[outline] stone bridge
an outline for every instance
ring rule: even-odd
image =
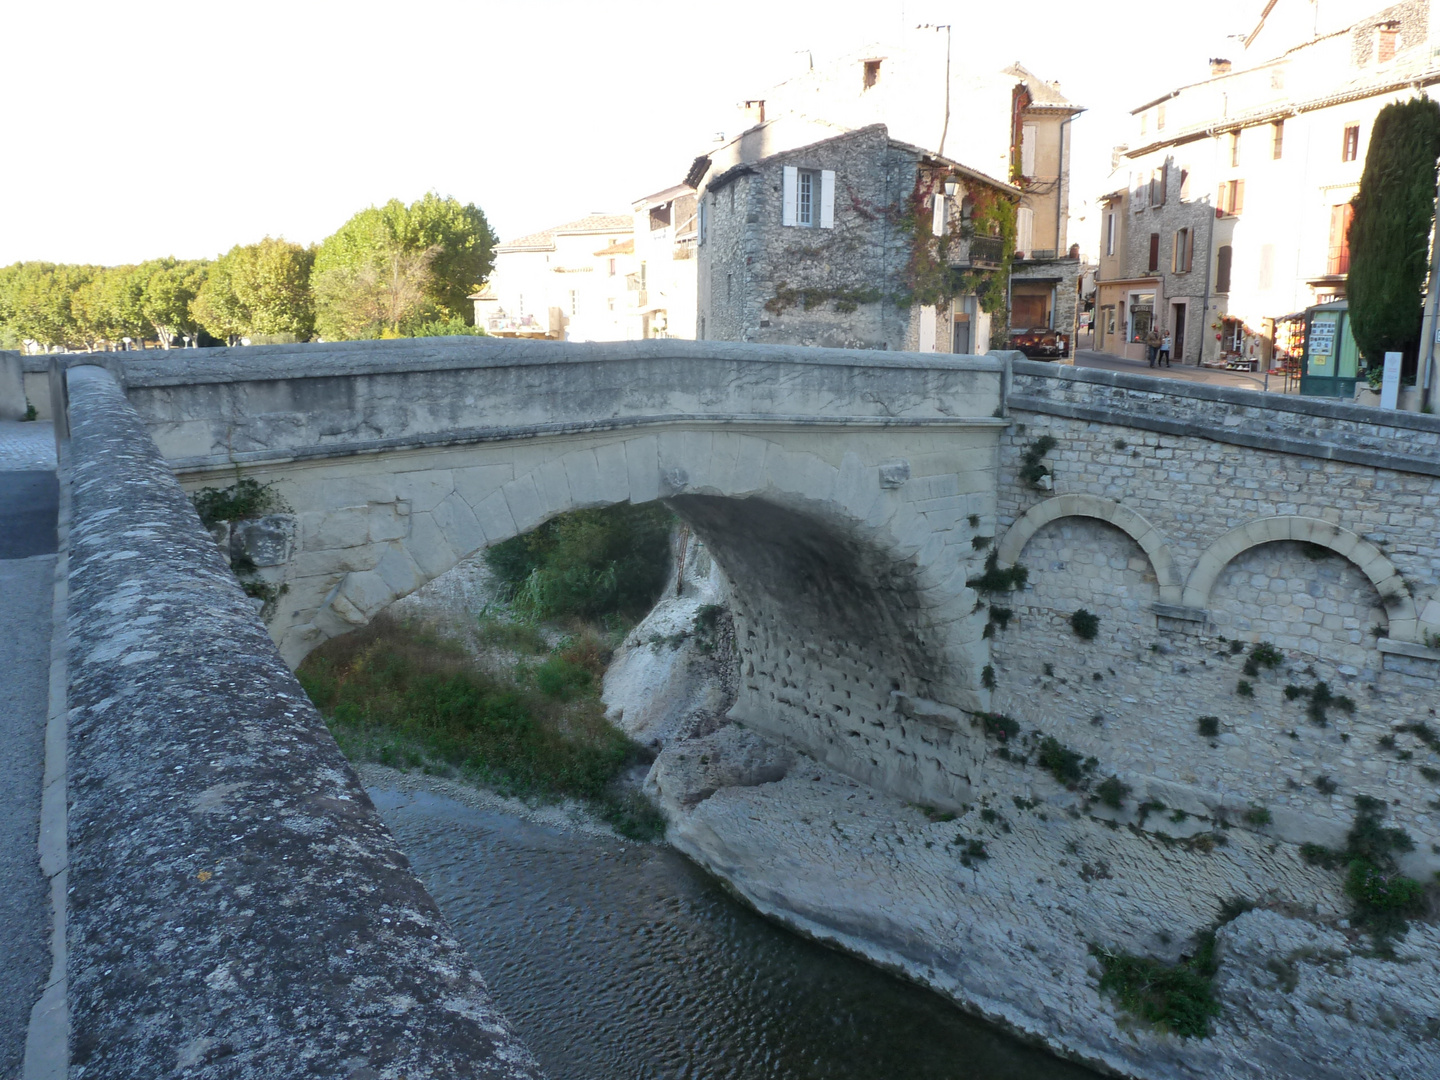
[[[182,505],[146,511],[127,502],[155,486],[162,457],[189,492],[251,478],[272,487],[289,509],[231,526],[215,539],[254,562],[273,593],[262,614],[288,665],[474,554],[570,509],[662,499],[705,540],[731,587],[741,678],[733,718],[890,797],[963,811],[977,795],[1008,791],[1073,809],[1076,797],[997,745],[982,716],[1002,712],[1088,758],[1135,793],[1113,821],[1180,841],[1265,806],[1244,828],[1270,843],[1340,842],[1357,793],[1383,799],[1418,843],[1406,865],[1416,872],[1440,869],[1440,829],[1432,810],[1440,757],[1429,744],[1380,755],[1400,724],[1427,724],[1440,694],[1440,422],[1432,417],[1030,363],[1011,355],[952,357],[668,341],[585,346],[476,339],[277,347],[126,356],[109,368],[72,367],[68,470],[85,562],[108,583],[99,592],[71,558],[71,631],[105,679],[71,673],[71,706],[90,745],[71,754],[92,783],[124,772],[117,744],[99,767],[86,761],[113,722],[132,722],[131,739],[167,726],[135,681],[148,671],[174,703],[257,682],[269,690],[221,710],[235,722],[264,713],[249,740],[305,731],[296,777],[271,753],[257,776],[228,783],[217,756],[193,814],[252,815],[278,783],[293,801],[319,769],[328,801],[312,809],[338,844],[336,808],[358,795],[330,750],[318,765],[323,726],[278,666],[237,667],[224,648],[256,649],[234,587],[181,630],[141,630],[144,589],[165,590],[164,621],[184,621],[184,562],[204,563],[204,590],[220,589],[223,567]],[[1351,692],[1351,713],[1315,727],[1281,690],[1285,678]],[[225,727],[210,720],[155,753],[183,771]],[[1284,653],[1282,670],[1244,678],[1236,652],[1265,641]],[[976,591],[992,553],[997,568],[1025,565],[1030,579],[1021,591]],[[174,799],[175,773],[160,771],[125,790],[155,815],[157,790]],[[1077,1053],[1114,1064],[1128,1059],[1097,1035]],[[1095,638],[1077,637],[1070,618],[1081,607],[1100,617]],[[208,633],[210,672],[177,659]],[[149,841],[140,808],[127,841],[138,859]],[[124,566],[154,560],[143,588],[124,583]],[[1237,862],[1229,879],[1263,887],[1263,871]],[[1043,1029],[1018,1001],[1016,1027]],[[1197,717],[1215,721],[1211,736],[1196,737]],[[421,959],[399,956],[412,984]]]

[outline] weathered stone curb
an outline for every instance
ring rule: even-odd
[[[22,1080],[64,1080],[68,1071],[69,1018],[67,996],[67,909],[68,869],[67,846],[67,674],[68,542],[70,518],[70,495],[67,485],[60,484],[57,523],[58,542],[53,587],[51,653],[38,852],[41,870],[51,887],[51,970],[41,995],[31,1011],[22,1070]],[[68,470],[68,442],[62,440],[57,447],[58,470],[63,478]]]
[[[408,864],[262,626],[114,378],[96,366],[69,369],[72,426],[69,639],[69,992],[72,1075],[122,1079],[179,1075],[243,1079],[296,1076],[537,1078],[541,1070],[496,1010],[481,979]]]

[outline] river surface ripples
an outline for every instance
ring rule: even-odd
[[[438,794],[376,788],[369,792],[412,863],[485,976],[498,1003],[554,1080],[1094,1080],[1094,1074],[1015,1041],[966,1015],[931,992],[787,932],[737,902],[712,878],[671,849],[550,828],[504,814],[476,809]]]

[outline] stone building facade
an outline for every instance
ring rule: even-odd
[[[1434,56],[1434,5],[1428,0],[1386,4],[1373,0],[1317,5],[1301,0],[1279,0],[1267,6],[1238,61],[1212,60],[1210,78],[1180,87],[1135,109],[1129,148],[1123,150],[1102,215],[1102,325],[1115,327],[1102,348],[1119,353],[1121,337],[1133,341],[1137,301],[1143,309],[1153,294],[1153,320],[1173,331],[1181,318],[1187,359],[1216,364],[1228,359],[1265,367],[1280,353],[1298,353],[1287,319],[1311,305],[1344,297],[1349,258],[1347,231],[1375,119],[1384,106],[1440,85],[1440,61]],[[1190,270],[1176,273],[1175,240],[1188,227],[1186,264]],[[1111,252],[1111,235],[1124,239]]]
[[[974,295],[964,295],[939,308],[904,302],[914,289],[910,278],[916,244],[929,244],[934,229],[955,232],[947,257],[953,271],[1001,263],[998,247],[989,237],[967,237],[966,200],[985,189],[991,196],[1014,200],[1020,191],[955,162],[891,138],[885,125],[878,124],[755,158],[742,154],[725,168],[705,158],[696,168],[699,204],[698,338],[850,348],[977,353],[990,347],[989,321]],[[953,196],[945,192],[947,180],[956,187]]]

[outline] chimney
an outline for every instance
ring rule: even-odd
[[[1210,58],[1209,62],[1211,77],[1227,74],[1231,71],[1231,60],[1220,58]]]
[[[741,109],[742,113],[751,125],[759,124],[765,122],[765,99],[749,99],[742,102]]]

